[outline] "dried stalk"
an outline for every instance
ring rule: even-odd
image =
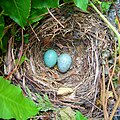
[[[60,21],[56,19],[54,15],[52,14],[48,8],[47,9],[48,11],[51,16],[59,23],[62,28],[66,28],[60,23]]]
[[[119,106],[120,102],[120,95],[114,107],[111,115],[110,114],[110,119],[108,120],[112,120],[112,119],[116,111]]]
[[[106,102],[107,103],[106,93],[105,84],[105,77],[104,73],[105,73],[104,69],[104,65],[103,67],[102,80],[102,87],[101,85],[102,89],[102,96],[101,94],[102,98],[103,111],[105,120],[108,120],[108,115],[107,106]]]

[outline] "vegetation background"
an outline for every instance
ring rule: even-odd
[[[117,51],[120,55],[120,35],[118,32],[104,16],[103,14],[106,14],[106,11],[108,11],[111,5],[114,4],[114,1],[104,0],[75,0],[0,0],[0,65],[1,71],[3,71],[3,66],[4,62],[3,58],[7,51],[7,47],[10,36],[16,36],[18,37],[17,41],[21,41],[22,40],[21,35],[17,34],[20,27],[24,30],[32,25],[33,26],[40,21],[51,8],[60,8],[60,5],[65,3],[72,2],[79,8],[84,12],[88,12],[88,6],[94,7],[93,8],[113,31],[117,37],[118,41],[118,47]],[[0,118],[7,119],[16,118],[14,119],[21,120],[25,120],[34,116],[37,114],[41,114],[40,112],[42,111],[55,110],[46,94],[43,99],[41,96],[38,96],[39,100],[39,103],[36,103],[30,99],[30,97],[26,98],[23,94],[21,88],[12,84],[11,83],[8,79],[12,73],[6,77],[6,76],[1,73],[0,82],[0,109]],[[75,116],[76,120],[87,120],[87,118],[82,115],[79,111],[76,111]],[[26,57],[21,55],[21,57],[19,61],[19,65],[21,65],[25,60],[29,60]],[[29,34],[24,34],[24,42],[27,43],[29,42],[28,37],[29,39]],[[99,5],[101,12],[100,14],[99,10],[93,5],[95,4]],[[120,25],[119,20],[120,19],[116,18],[116,22],[119,26]],[[109,118],[111,119],[115,113],[115,109],[114,109],[112,117]],[[116,104],[120,102],[119,98]]]

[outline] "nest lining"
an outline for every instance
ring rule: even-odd
[[[69,8],[63,8],[55,10],[52,14],[56,17],[64,27],[63,29],[60,24],[49,15],[43,20],[41,25],[35,27],[34,30],[38,38],[39,36],[40,41],[37,39],[35,34],[30,30],[26,31],[31,35],[30,39],[30,43],[27,48],[25,48],[26,54],[30,61],[26,61],[23,67],[24,72],[26,80],[26,83],[29,87],[31,91],[36,92],[41,92],[41,94],[47,93],[52,101],[58,100],[72,104],[76,101],[80,103],[78,109],[81,109],[81,105],[85,108],[81,110],[83,113],[88,115],[91,111],[97,95],[99,92],[99,83],[101,71],[100,72],[101,66],[101,55],[103,51],[107,49],[112,47],[112,36],[110,32],[105,23],[101,20],[97,14],[93,13],[84,13],[77,11],[75,7]],[[43,60],[43,55],[45,51],[50,48],[54,49],[59,55],[64,52],[70,54],[72,58],[72,65],[70,69],[65,73],[60,73],[56,65],[54,68],[50,69],[45,66]],[[72,88],[73,92],[66,95],[57,95],[57,90],[62,87]]]

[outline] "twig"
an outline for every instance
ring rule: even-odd
[[[75,104],[82,104],[78,101],[81,101],[81,99],[90,103],[91,104],[101,112],[103,113],[103,110],[102,110],[91,101],[84,97],[80,97],[73,100],[73,99],[64,98],[66,99],[64,100],[62,100],[60,101],[67,102]]]
[[[120,95],[116,103],[110,116],[110,119],[108,120],[112,120],[112,119],[119,105],[120,101]]]
[[[25,75],[24,77],[25,73],[24,73],[23,77],[23,81],[22,84],[24,92],[27,93],[26,88],[26,84]]]
[[[35,35],[38,41],[40,41],[40,40],[36,33],[30,23],[29,25],[31,29]]]
[[[36,116],[30,119],[31,120],[35,119],[38,120],[43,119],[41,120],[46,120],[50,119],[49,113],[48,115],[46,114],[47,115],[42,115]]]
[[[108,120],[108,116],[107,107],[107,103],[106,105],[107,101],[106,95],[105,84],[105,78],[104,71],[105,73],[104,69],[104,65],[103,64],[103,68],[102,79],[102,87],[101,85],[102,89],[101,88],[102,92],[102,95],[101,93],[102,99],[103,111],[105,120]]]
[[[33,84],[37,86],[37,90],[38,88],[40,92],[41,91],[41,87],[37,84],[37,82],[32,79],[27,75],[22,76],[24,77],[28,80]]]
[[[98,77],[99,71],[99,66],[98,55],[96,51],[95,50],[95,55],[96,65],[96,69],[95,76],[94,85],[95,85]]]
[[[51,16],[59,23],[62,28],[66,28],[60,23],[60,21],[56,19],[54,15],[52,14],[48,8],[47,9],[48,11]]]
[[[117,11],[115,4],[114,5],[113,3],[116,14],[116,17],[118,21],[118,29],[120,33],[120,21],[118,13],[118,9]]]
[[[92,102],[86,98],[85,97],[81,97],[81,99],[85,100],[91,104],[101,112],[103,113],[103,110],[102,110],[96,105]]]
[[[68,77],[72,76],[73,75],[78,75],[79,74],[78,71],[77,71],[74,69],[70,71],[69,72],[67,75],[65,75],[61,78],[54,80],[58,82],[62,81]]]
[[[73,88],[74,91],[76,91],[80,85],[82,85],[88,78],[84,78],[78,85]],[[89,78],[91,77],[91,78],[95,75],[91,75]]]
[[[107,88],[107,92],[109,90],[110,82],[113,90],[113,92],[117,101],[118,97],[115,90],[112,79],[113,77],[116,65],[116,61],[117,59],[116,58],[117,54],[116,45],[116,41],[115,44],[115,53],[114,60],[114,64],[111,76],[109,72],[109,78],[110,76]]]
[[[11,53],[12,55],[11,50],[12,52],[11,48],[12,50],[13,37],[12,35],[8,42],[8,48],[7,55],[5,59],[6,59],[5,62],[6,60],[5,64],[7,65],[7,69],[3,70],[6,72],[4,73],[10,74],[11,70],[13,69],[12,64],[13,58],[12,60],[12,56]],[[9,59],[9,60],[8,61],[8,59]],[[8,71],[5,71],[6,70]]]
[[[89,35],[90,35],[96,39],[101,41],[106,42],[106,40],[97,36],[90,32],[85,33]]]
[[[18,62],[14,69],[11,71],[7,77],[4,78],[7,79],[18,69],[20,60],[21,60],[22,55],[23,51],[24,38],[23,33],[23,28],[22,31],[22,43],[20,48],[19,55]]]
[[[53,102],[59,104],[57,103],[64,105],[64,106],[68,106],[75,109],[80,109],[81,108],[80,105],[74,105],[73,103],[73,105],[69,103],[61,102],[64,100],[50,100]]]

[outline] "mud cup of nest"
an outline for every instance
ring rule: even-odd
[[[80,11],[75,7],[62,7],[59,9],[54,9],[50,12],[55,16],[47,15],[42,21],[39,25],[32,29],[28,29],[27,31],[30,35],[29,44],[24,49],[24,54],[28,57],[29,61],[25,61],[23,66],[20,67],[20,74],[21,78],[24,78],[24,81],[26,85],[30,90],[35,98],[35,93],[43,94],[47,94],[52,102],[56,107],[60,107],[69,106],[73,108],[78,109],[85,115],[89,117],[100,117],[103,115],[102,110],[95,105],[96,98],[99,96],[99,91],[100,87],[99,84],[101,77],[101,70],[103,58],[102,57],[102,53],[108,49],[108,48],[112,48],[113,42],[113,38],[107,26],[100,18],[96,13],[85,13]],[[72,58],[72,64],[69,70],[65,73],[61,73],[58,69],[56,65],[51,69],[44,65],[43,56],[45,51],[50,48],[57,52],[58,56],[63,53],[69,53]],[[24,89],[23,84],[23,79],[21,79],[19,82]],[[56,22],[55,17],[57,20]]]

